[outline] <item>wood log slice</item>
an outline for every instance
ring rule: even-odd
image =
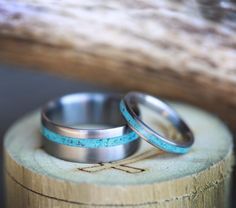
[[[109,208],[116,207],[136,207],[181,208],[185,207],[192,208],[216,208],[229,207],[230,182],[233,160],[233,154],[232,135],[224,124],[216,117],[195,107],[181,103],[171,103],[189,125],[195,134],[195,142],[190,152],[184,155],[166,154],[143,141],[139,151],[132,156],[123,160],[104,164],[83,164],[64,161],[49,155],[43,150],[41,137],[39,132],[40,126],[40,117],[38,111],[30,114],[15,123],[5,136],[4,144],[5,152],[5,176],[7,193],[7,208],[40,208],[45,207],[66,208],[76,208],[99,207]],[[154,125],[159,126],[165,134],[170,135],[173,129],[169,126],[162,126],[154,122],[154,117],[148,113],[143,113],[144,118]]]

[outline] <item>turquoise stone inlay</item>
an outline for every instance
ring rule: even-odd
[[[84,139],[69,137],[58,134],[42,126],[41,128],[41,132],[44,137],[49,140],[60,144],[77,147],[92,148],[97,148],[110,147],[125,144],[133,141],[139,137],[135,132],[131,131],[128,133],[121,136],[115,137],[98,139],[96,138],[90,138]]]
[[[163,150],[168,152],[177,153],[183,154],[188,152],[190,148],[179,147],[166,142],[160,137],[155,136],[157,135],[152,134],[147,131],[138,123],[135,120],[130,114],[126,108],[124,101],[121,101],[120,104],[120,110],[127,122],[132,126],[134,130],[141,135],[152,144],[157,147],[158,147]]]

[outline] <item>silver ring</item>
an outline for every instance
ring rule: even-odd
[[[162,101],[157,98],[143,93],[135,92],[129,92],[123,99],[120,103],[120,109],[130,128],[134,131],[141,137],[154,146],[163,150],[167,152],[176,153],[184,153],[188,152],[194,141],[194,137],[192,132],[185,122],[181,118],[171,107]],[[170,122],[178,131],[182,135],[182,140],[178,141],[161,135],[156,131],[152,128],[140,118],[138,111],[139,105],[143,105],[150,109],[155,113],[157,113],[157,116],[162,116]]]
[[[94,163],[109,162],[125,158],[136,152],[139,146],[139,136],[127,126],[119,110],[119,103],[122,97],[120,94],[90,93],[77,93],[64,96],[50,102],[42,109],[41,116],[41,120],[42,124],[41,129],[42,136],[44,137],[44,148],[46,152],[61,159],[77,162],[90,163]]]

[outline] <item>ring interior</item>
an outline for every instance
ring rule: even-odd
[[[129,107],[132,112],[136,117],[146,128],[147,129],[153,133],[159,135],[157,136],[161,136],[157,131],[146,124],[142,117],[142,112],[139,105],[142,105],[146,107],[151,110],[158,115],[162,116],[165,119],[170,122],[175,129],[183,135],[182,139],[177,141],[173,139],[168,137],[168,141],[166,142],[173,142],[183,146],[189,146],[193,141],[193,135],[190,129],[180,117],[177,112],[176,112],[170,108],[167,104],[162,101],[159,100],[154,97],[140,93],[130,93],[126,101],[127,102]],[[139,115],[136,113],[139,112]],[[163,139],[165,139],[164,136]]]
[[[119,104],[121,97],[120,95],[111,94],[89,93],[79,93],[65,96],[58,100],[50,103],[47,106],[44,110],[44,113],[48,119],[55,123],[59,125],[75,128],[79,126],[81,130],[90,128],[95,129],[108,129],[106,128],[125,126],[126,124],[119,110]],[[87,127],[83,127],[84,124]]]

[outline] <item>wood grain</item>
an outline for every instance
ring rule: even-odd
[[[192,208],[212,207],[216,208],[229,207],[229,196],[233,157],[232,135],[224,124],[217,118],[201,110],[188,105],[177,103],[172,104],[195,132],[196,141],[191,151],[187,154],[179,156],[161,152],[145,142],[142,143],[141,148],[136,154],[126,159],[112,163],[98,164],[84,164],[68,162],[55,158],[45,153],[42,147],[42,139],[39,134],[39,113],[35,112],[18,121],[8,132],[4,140],[5,156],[5,176],[7,192],[7,208],[17,207],[22,208],[58,207],[76,208],[99,207],[136,207],[181,208],[185,207]],[[144,113],[144,119],[158,127],[158,123],[154,123],[152,114]],[[172,132],[170,127],[164,128],[160,126],[166,135]]]
[[[230,21],[226,18],[213,22],[203,18],[198,6],[195,1],[189,1],[181,0],[177,1],[165,0],[154,1],[126,0],[117,1],[111,0],[94,0],[84,1],[62,0],[56,2],[52,0],[1,0],[0,5],[0,58],[1,62],[20,64],[25,66],[44,71],[51,72],[76,79],[84,79],[94,82],[100,82],[118,89],[146,91],[156,95],[186,101],[205,108],[219,115],[235,129],[236,116],[234,116],[236,104],[236,26],[235,21]]]

